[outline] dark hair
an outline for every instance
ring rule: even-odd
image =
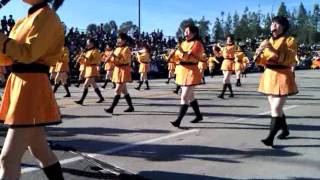
[[[45,0],[45,2],[50,3],[52,5],[52,9],[55,11],[56,11],[60,8],[64,1],[65,0]]]
[[[190,32],[194,34],[195,35],[193,39],[191,39],[192,41],[197,40],[201,41],[202,43],[202,40],[200,36],[200,32],[198,27],[193,24],[189,23],[191,24],[187,24],[185,27],[185,29],[189,28]]]
[[[225,39],[230,38],[230,39],[234,45],[235,42],[235,39],[233,34],[230,34],[225,37],[227,38]]]
[[[88,41],[93,44],[94,48],[97,48],[98,46],[98,45],[97,41],[93,38],[89,38]]]
[[[121,32],[120,34],[119,32],[118,38],[125,41],[125,44],[129,46],[133,46],[134,45],[134,41],[131,37],[126,34],[128,33]]]
[[[290,25],[290,24],[287,18],[283,16],[275,16],[272,20],[272,22],[275,22],[279,24],[283,27],[283,34],[287,33],[289,29]]]

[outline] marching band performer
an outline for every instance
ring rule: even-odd
[[[126,95],[124,96],[129,107],[123,112],[133,112],[134,110],[131,97],[130,96],[127,89],[126,83],[131,81],[131,51],[130,47],[128,47],[129,38],[131,38],[125,33],[120,33],[117,40],[117,47],[115,50],[107,59],[112,58],[115,66],[112,79],[113,82],[116,83],[115,94],[112,104],[108,109],[105,109],[105,112],[112,114],[120,99],[121,95],[122,94]]]
[[[81,49],[77,55],[76,55],[75,59],[77,60],[76,62],[75,69],[78,64],[79,64],[79,72],[78,83],[74,86],[77,87],[79,88],[82,83],[83,83],[85,78],[84,79],[85,70],[85,66],[84,59],[82,58],[80,58],[84,52],[84,49],[81,48]]]
[[[56,68],[55,71],[57,74],[55,80],[55,84],[53,92],[56,93],[61,83],[63,85],[67,93],[64,97],[71,97],[70,91],[69,90],[69,86],[67,82],[69,70],[69,51],[67,47],[63,47],[61,51],[62,51],[60,58],[56,64]]]
[[[227,88],[230,90],[230,94],[229,97],[234,97],[234,96],[230,79],[234,70],[234,62],[236,54],[237,48],[236,44],[235,46],[234,38],[232,35],[228,35],[227,38],[226,46],[221,49],[221,52],[215,52],[220,55],[217,56],[223,56],[224,59],[222,63],[221,69],[223,72],[224,77],[223,82],[223,88],[221,94],[217,97],[223,99],[224,97],[225,92]]]
[[[239,49],[239,52],[238,50],[235,57],[235,61],[234,68],[237,80],[236,85],[236,86],[240,87],[241,85],[241,73],[245,70],[247,65],[249,61],[247,56],[246,55],[242,50],[243,49]]]
[[[94,88],[94,90],[100,99],[95,103],[101,103],[105,100],[104,99],[99,88],[96,83],[96,78],[99,77],[99,67],[101,60],[101,56],[100,52],[97,48],[96,40],[92,39],[88,39],[87,42],[85,53],[80,57],[84,63],[85,67],[85,71],[84,78],[85,78],[84,89],[81,99],[79,101],[75,101],[75,103],[82,105],[83,105],[83,102],[86,97],[88,93],[88,89],[90,85]]]
[[[140,90],[140,89],[142,85],[144,81],[146,85],[145,91],[146,90],[150,90],[147,74],[148,74],[150,68],[150,64],[149,64],[151,60],[150,59],[150,47],[145,43],[144,42],[142,49],[136,53],[137,60],[140,64],[139,67],[140,79],[138,87],[135,87],[136,90]]]
[[[204,52],[201,59],[200,57],[200,59],[198,65],[198,67],[202,76],[202,84],[206,84],[205,79],[205,71],[208,67],[208,58],[206,54]]]
[[[164,83],[169,84],[171,79],[175,77],[175,73],[176,63],[173,58],[175,56],[169,56],[171,51],[170,49],[168,52],[168,55],[166,54],[163,55],[163,58],[167,61],[168,73],[168,80]]]
[[[9,77],[4,92],[4,97],[0,109],[0,118],[9,128],[1,153],[1,163],[0,179],[15,180],[20,178],[20,165],[21,159],[27,148],[32,155],[38,159],[42,168],[49,180],[63,180],[61,166],[57,158],[50,149],[47,142],[44,126],[49,125],[53,125],[61,123],[61,117],[48,77],[49,67],[55,64],[59,58],[64,44],[64,29],[55,11],[61,6],[64,0],[22,0],[32,6],[29,10],[27,16],[16,23],[8,37],[0,32],[0,52],[9,58],[5,61],[11,61],[12,65],[12,72]],[[52,8],[47,4],[52,2]],[[0,64],[5,63],[1,58]]]
[[[112,77],[114,68],[113,59],[111,58],[107,61],[106,62],[106,58],[110,56],[110,55],[113,51],[113,49],[111,45],[112,44],[107,44],[106,49],[105,47],[105,52],[103,53],[102,58],[104,65],[104,69],[106,72],[105,82],[103,86],[101,87],[104,89],[105,89],[108,83],[111,82],[112,82]],[[113,83],[113,90],[115,87],[115,83]]]
[[[277,16],[272,19],[271,29],[272,37],[269,39],[262,42],[256,53],[256,63],[265,67],[265,71],[261,77],[258,91],[266,95],[267,95],[271,110],[271,119],[270,132],[267,138],[261,141],[267,146],[273,146],[274,137],[281,128],[283,132],[278,137],[278,139],[285,139],[289,134],[288,127],[286,121],[286,117],[282,110],[287,96],[293,95],[298,93],[298,90],[295,81],[294,75],[291,68],[295,63],[295,59],[297,52],[297,41],[292,37],[287,35],[289,28],[289,22],[286,17],[281,16]]]
[[[199,34],[199,30],[197,26],[193,25],[187,25],[185,29],[185,41],[181,45],[176,52],[172,50],[172,54],[175,54],[179,60],[179,65],[176,70],[176,84],[181,86],[182,90],[181,99],[181,105],[179,114],[177,120],[170,123],[175,127],[180,127],[180,124],[189,107],[189,103],[191,105],[197,117],[191,123],[197,123],[203,120],[203,118],[199,108],[198,102],[195,98],[194,93],[195,86],[201,84],[201,74],[198,65],[199,61],[202,57],[204,52],[204,48]]]
[[[208,62],[209,72],[212,79],[214,75],[215,64],[220,64],[220,63],[216,58],[214,54],[215,53],[211,53],[208,59]],[[214,47],[213,48],[214,50]]]

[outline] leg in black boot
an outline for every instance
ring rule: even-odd
[[[118,95],[114,96],[114,98],[112,104],[108,109],[104,109],[105,111],[106,112],[112,114],[113,114],[113,111],[114,109],[117,105],[119,101],[121,96],[119,95]]]
[[[143,81],[139,81],[139,85],[136,87],[134,88],[139,91],[143,83]]]
[[[169,83],[171,79],[172,78],[168,78],[168,80],[164,83],[168,84],[169,84]]]
[[[54,86],[53,92],[56,93],[56,92],[60,86],[60,83],[56,84]]]
[[[129,107],[125,110],[123,111],[126,112],[134,112],[134,108],[132,102],[132,100],[129,94],[127,94],[124,96]]]
[[[199,108],[198,102],[199,101],[195,100],[191,102],[190,105],[193,109],[196,115],[196,118],[192,121],[190,122],[193,123],[197,123],[203,120],[203,118]]]
[[[79,101],[75,101],[75,103],[82,105],[83,105],[83,102],[86,97],[88,93],[88,88],[85,88],[83,92],[83,94],[80,100]]]
[[[150,90],[150,88],[148,80],[145,81],[146,87],[144,90]]]
[[[108,79],[106,79],[103,86],[100,87],[104,89],[105,89],[107,85],[110,80]]]
[[[282,133],[278,136],[276,137],[279,139],[286,139],[289,135],[290,134],[289,131],[288,126],[286,121],[286,117],[284,113],[283,115],[281,123],[281,125]]]
[[[180,89],[181,89],[181,86],[177,85],[176,88],[175,92],[174,90],[173,93],[178,94]]]
[[[43,170],[49,180],[64,180],[64,179],[61,166],[59,162],[56,163],[50,166],[43,168]]]
[[[100,88],[96,88],[95,91],[99,98],[101,98],[95,103],[101,103],[105,100],[104,99],[102,95],[100,90],[98,89]]]
[[[232,91],[232,86],[233,85],[229,84],[227,86],[229,89],[230,93],[229,97],[234,97],[233,90]]]
[[[113,82],[113,86],[112,89],[115,89],[116,87],[116,83]]]
[[[273,146],[273,144],[274,138],[277,133],[281,128],[281,123],[282,117],[272,117],[271,120],[270,126],[270,130],[269,134],[267,138],[262,140],[263,143],[267,146]]]
[[[67,93],[64,97],[71,97],[71,94],[69,90],[69,85],[68,84],[64,84],[64,87]]]
[[[221,94],[217,97],[223,99],[224,99],[224,95],[226,91],[227,87],[227,84],[223,84],[223,88]]]
[[[180,127],[180,124],[188,109],[189,105],[185,104],[184,104],[180,106],[180,111],[177,119],[175,119],[177,120],[170,123],[175,127]]]
[[[239,87],[240,85],[239,86],[240,79],[237,79],[236,86]]]

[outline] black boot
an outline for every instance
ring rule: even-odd
[[[204,75],[202,78],[202,84],[206,84]]]
[[[68,84],[64,84],[64,87],[67,93],[64,97],[71,97],[71,94],[69,90],[69,85]]]
[[[195,113],[196,117],[193,121],[190,122],[192,123],[197,123],[203,120],[203,118],[199,108],[198,102],[199,101],[195,100],[191,102],[190,105],[193,109]]]
[[[150,90],[149,84],[148,80],[145,81],[146,87],[144,90]]]
[[[212,70],[210,73],[211,78],[215,77],[214,76],[214,72]]]
[[[134,88],[139,91],[143,83],[143,81],[139,81],[139,85],[136,87]]]
[[[56,92],[60,86],[60,83],[56,84],[54,86],[53,92],[56,93]]]
[[[230,93],[229,97],[234,97],[234,94],[232,89],[232,85],[231,84],[227,84],[227,86],[229,89]]]
[[[283,114],[281,124],[282,133],[276,137],[279,139],[286,139],[289,135],[290,134],[289,131],[288,126],[286,121],[286,117],[285,114]]]
[[[129,107],[125,110],[123,111],[126,112],[134,112],[134,108],[132,104],[132,100],[129,94],[127,94],[124,96]]]
[[[79,79],[77,84],[74,86],[79,88],[80,86],[83,82],[83,80],[81,79]]]
[[[262,140],[263,143],[267,146],[273,146],[273,144],[274,138],[277,133],[281,128],[281,125],[282,117],[272,117],[271,120],[270,126],[270,130],[269,134],[267,138]]]
[[[224,99],[224,95],[226,91],[227,87],[227,84],[223,84],[222,92],[221,93],[218,97],[219,98]]]
[[[104,109],[105,111],[106,112],[112,114],[113,114],[113,111],[114,109],[117,105],[119,101],[121,96],[119,95],[118,95],[114,96],[114,98],[112,104],[108,109]]]
[[[101,103],[105,100],[104,99],[102,95],[100,90],[98,89],[100,88],[96,88],[95,91],[99,98],[101,98],[95,103]]]
[[[176,88],[177,89],[173,91],[173,93],[178,94],[180,89],[181,89],[181,86],[177,85]]]
[[[75,101],[75,103],[82,105],[83,105],[83,102],[86,97],[88,93],[88,88],[85,88],[83,92],[83,94],[80,100],[79,101]]]
[[[115,89],[116,87],[116,83],[113,82],[113,86],[112,89]]]
[[[64,180],[64,179],[61,166],[59,162],[56,163],[47,167],[43,168],[43,170],[49,180]]]
[[[177,119],[175,119],[177,120],[170,123],[175,127],[180,127],[180,124],[188,109],[189,105],[185,104],[184,104],[180,106],[180,111]]]
[[[238,79],[237,80],[236,86],[239,87],[241,86],[241,81],[242,80]]]
[[[103,86],[100,87],[104,89],[105,89],[107,85],[110,80],[108,79],[106,79]]]
[[[169,83],[171,79],[172,78],[168,78],[168,80],[164,83],[168,84],[169,84]]]

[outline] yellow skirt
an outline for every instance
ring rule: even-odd
[[[296,84],[294,75],[291,69],[275,69],[277,70],[267,68],[264,72],[262,76],[261,75],[260,84],[258,90],[258,92],[260,92],[267,95],[282,96],[287,96],[294,95],[298,93],[297,85]]]
[[[201,72],[204,72],[207,68],[207,64],[208,63],[204,62],[199,61],[198,66],[198,67]]]
[[[128,82],[132,81],[131,80],[131,67],[129,66],[115,66],[113,73],[112,79],[112,83],[113,82],[117,84],[120,84]]]
[[[139,73],[148,73],[150,69],[150,65],[146,63],[140,63],[139,69]]]
[[[99,67],[96,65],[87,65],[89,66],[85,66],[85,68],[84,77],[86,78],[99,77],[100,73],[99,75]]]
[[[69,67],[68,63],[60,62],[59,61],[56,65],[55,72],[69,72]]]
[[[236,62],[234,65],[234,70],[236,71],[240,71],[244,70],[244,66],[245,67],[243,63]]]
[[[104,67],[105,72],[106,71],[110,71],[114,69],[114,64],[112,63],[106,63]]]
[[[178,65],[176,68],[176,84],[180,85],[181,86],[193,86],[201,84],[202,75],[201,74],[199,69],[197,65]]]
[[[234,64],[233,60],[232,60],[227,59],[223,60],[221,67],[221,70],[224,71],[234,71]]]
[[[11,127],[30,127],[50,125],[62,123],[61,122],[60,112],[50,85],[49,80],[47,75],[43,73],[12,73],[9,77],[4,91],[3,100],[0,109],[0,119],[7,125]]]

